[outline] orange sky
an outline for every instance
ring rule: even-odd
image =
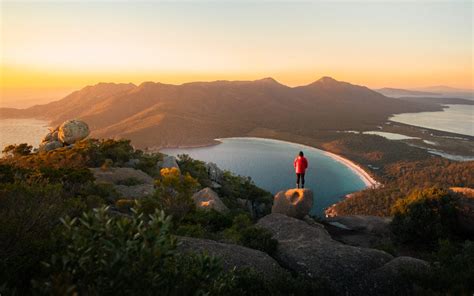
[[[180,83],[192,81],[233,80],[252,80],[270,76],[284,84],[293,86],[306,84],[325,76],[374,88],[384,87],[414,88],[435,85],[445,85],[461,88],[473,88],[472,1],[454,1],[448,2],[408,2],[378,4],[374,2],[312,2],[295,4],[280,2],[213,3],[205,2],[190,3],[142,2],[138,3],[116,2],[1,2],[1,47],[0,84],[2,101],[41,98],[56,96],[98,82],[129,82],[158,81],[168,83]]]

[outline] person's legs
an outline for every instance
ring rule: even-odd
[[[300,174],[298,173],[296,173],[296,178],[297,176],[296,181],[296,188],[299,188],[300,178]]]
[[[302,172],[301,177],[302,188],[304,188],[305,180],[305,173],[303,173]]]

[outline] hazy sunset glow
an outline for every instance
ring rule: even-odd
[[[178,83],[200,80],[226,79],[231,80],[254,79],[270,76],[287,85],[303,85],[325,76],[373,87],[420,87],[439,84],[465,88],[473,88],[472,1],[420,2],[411,1],[379,3],[372,2],[307,2],[298,4],[279,2],[140,2],[23,2],[3,1],[1,9],[1,87],[4,98],[25,89],[75,89],[102,81],[140,83],[144,81],[156,81]]]

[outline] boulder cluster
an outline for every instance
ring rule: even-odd
[[[60,125],[50,131],[43,139],[40,145],[38,150],[41,152],[45,152],[53,150],[58,148],[65,147],[69,147],[73,145],[78,141],[85,139],[89,135],[90,131],[88,126],[85,122],[78,120],[69,120],[64,122]]]

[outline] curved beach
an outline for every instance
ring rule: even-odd
[[[314,149],[319,150],[324,152],[324,154],[341,163],[350,169],[356,174],[357,174],[367,187],[375,188],[381,185],[380,183],[375,180],[372,176],[358,165],[352,161],[339,155],[317,148],[311,146],[293,142],[275,139],[255,137],[229,137],[228,139],[253,139],[270,141],[281,142],[297,145],[304,147],[308,149]],[[222,138],[216,138],[215,140],[222,143]]]
[[[365,184],[369,187],[375,188],[380,186],[381,184],[378,182],[372,177],[363,169],[361,167],[350,160],[339,155],[329,152],[325,151],[325,154],[338,161],[342,163],[358,174]]]

